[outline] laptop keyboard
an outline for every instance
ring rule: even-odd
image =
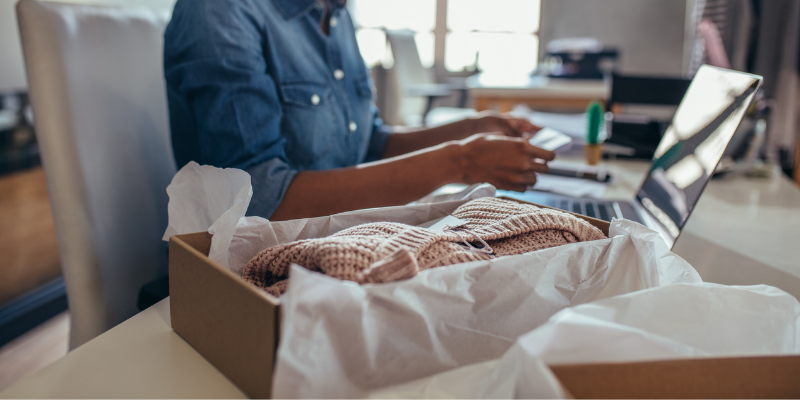
[[[593,199],[575,198],[555,197],[541,192],[531,191],[520,193],[516,192],[498,191],[498,196],[506,196],[511,198],[515,198],[537,204],[540,204],[566,211],[585,215],[594,218],[610,222],[612,218],[616,216],[615,209],[613,201]]]
[[[562,210],[582,214],[594,218],[610,222],[613,216],[615,216],[611,202],[594,200],[595,199],[577,199],[573,200],[567,199],[560,199],[549,205]]]

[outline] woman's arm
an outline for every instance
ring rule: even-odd
[[[554,159],[554,153],[532,146],[525,139],[481,134],[458,141],[451,141],[411,153],[353,167],[322,171],[306,171],[298,173],[290,185],[279,207],[272,215],[271,220],[282,220],[329,215],[357,209],[405,204],[419,198],[448,183],[464,183],[489,182],[502,189],[522,191],[536,182],[536,172],[547,172],[545,161]]]
[[[540,129],[525,119],[514,118],[507,115],[491,112],[483,112],[474,117],[469,118],[438,127],[426,129],[413,129],[409,130],[401,128],[389,137],[384,152],[384,158],[392,157],[431,147],[449,141],[460,140],[477,133],[497,133],[512,137],[521,137],[527,134],[532,134]]]

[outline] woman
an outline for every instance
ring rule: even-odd
[[[383,124],[372,101],[371,79],[357,48],[353,25],[342,0],[178,0],[165,35],[164,61],[174,153],[179,167],[192,160],[202,164],[244,169],[252,176],[253,196],[247,213],[278,220],[327,215],[355,209],[403,204],[415,200],[445,184],[488,182],[502,189],[522,191],[536,181],[536,172],[545,172],[555,154],[532,146],[520,136],[538,129],[525,120],[495,115],[485,115],[436,128],[394,132]]]

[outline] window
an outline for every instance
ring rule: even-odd
[[[536,66],[538,58],[538,36],[540,0],[449,0],[447,7],[447,25],[448,31],[445,44],[445,67],[452,72],[474,67],[476,63],[479,69],[489,72],[520,73],[531,72]]]
[[[357,28],[356,35],[362,54],[368,66],[391,62],[391,55],[388,49],[383,29],[410,29],[416,32],[416,42],[423,66],[431,67],[435,59],[443,60],[444,67],[450,71],[472,70],[476,66],[484,71],[502,73],[528,73],[535,69],[538,59],[538,34],[540,15],[540,0],[349,0],[348,5]],[[442,48],[435,48],[436,35],[443,35]],[[437,16],[437,10],[445,13],[445,17]]]
[[[383,29],[397,30],[404,29],[409,29],[417,32],[415,36],[418,51],[422,65],[426,67],[432,66],[434,61],[434,37],[433,33],[436,23],[436,0],[349,0],[348,6],[356,26],[356,35],[360,50],[366,64],[371,67],[391,59]]]

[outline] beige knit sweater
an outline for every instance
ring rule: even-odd
[[[388,222],[365,224],[347,229],[325,238],[302,240],[272,247],[261,252],[248,263],[243,272],[243,278],[277,297],[284,292],[288,283],[288,271],[292,263],[341,279],[364,283],[382,283],[407,279],[426,269],[465,262],[492,259],[500,256],[515,255],[565,244],[606,238],[600,230],[584,221],[567,213],[502,199],[486,197],[471,201],[457,208],[452,215],[468,223],[462,226],[441,231]]]

